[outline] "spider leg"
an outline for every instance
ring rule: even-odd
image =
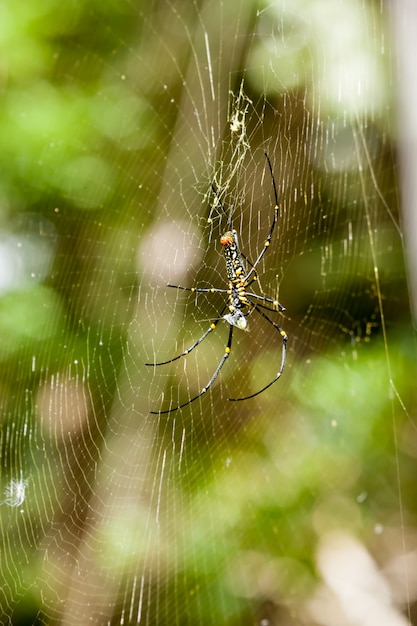
[[[190,404],[206,393],[212,385],[216,379],[220,372],[225,362],[229,356],[231,352],[233,332],[233,327],[231,324],[229,327],[229,335],[227,345],[224,353],[214,373],[208,383],[201,390],[197,395],[188,401],[176,407],[168,409],[161,411],[150,411],[151,414],[158,414],[156,415],[167,414],[179,410]]]
[[[227,224],[228,228],[232,228],[232,223],[231,219],[227,214],[224,204],[221,199],[213,183],[211,186],[214,193],[225,216],[227,220]],[[253,282],[258,281],[258,274],[254,265],[246,256],[244,253],[240,252],[241,256],[245,261],[251,268],[249,274],[254,274],[248,284],[252,284]]]
[[[189,291],[195,293],[228,293],[228,289],[206,288],[191,287],[191,288],[180,286],[169,284],[167,284],[168,287],[175,288],[181,290]]]
[[[265,151],[265,157],[266,157],[272,180],[273,185],[275,205],[274,210],[274,217],[262,250],[253,264],[245,279],[246,281],[252,275],[256,272],[256,268],[265,254],[270,244],[277,221],[279,216],[278,195],[275,180],[271,163],[269,157]]]
[[[163,362],[153,363],[145,363],[146,366],[156,366],[165,365],[173,362],[187,355],[199,345],[211,332],[215,330],[219,321],[223,319],[223,315],[227,307],[226,305],[221,312],[219,318],[212,320],[212,321],[209,327],[205,332],[198,340],[182,353],[178,355],[173,358]]]
[[[258,294],[253,293],[249,292],[246,292],[246,296],[250,298],[254,298],[255,299],[260,300],[263,302],[269,303],[276,307],[276,309],[270,309],[266,307],[262,307],[265,308],[271,311],[285,311],[285,307],[278,302],[277,300],[273,300],[272,298],[265,297]],[[263,306],[260,303],[259,306]]]
[[[247,286],[251,285],[254,282],[259,281],[259,277],[255,267],[253,263],[241,252],[240,253],[241,255],[247,264],[251,266],[251,272],[253,269],[253,274],[254,274],[250,280],[246,285]]]
[[[213,183],[211,187],[225,216],[227,220],[227,227],[232,229],[232,224],[231,217],[228,216],[224,204],[221,199],[219,194]],[[249,285],[253,282],[258,280],[258,274],[254,265],[245,255],[245,254],[240,251],[242,257],[249,266],[250,264],[251,270],[249,273],[253,273],[255,275],[251,279]]]
[[[285,366],[286,358],[286,348],[288,337],[285,331],[277,324],[272,320],[261,310],[257,304],[251,303],[254,309],[264,318],[275,328],[282,338],[282,355],[281,364],[277,374],[272,381],[258,391],[248,396],[237,398],[229,398],[229,401],[240,401],[249,399],[254,397],[258,395],[267,389],[277,381],[281,376],[283,372]]]

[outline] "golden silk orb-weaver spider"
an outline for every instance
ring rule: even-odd
[[[146,363],[147,366],[159,366],[168,364],[186,356],[205,340],[208,335],[214,331],[221,320],[225,320],[229,325],[229,336],[223,355],[216,369],[207,384],[191,399],[178,406],[158,411],[151,411],[152,414],[168,414],[183,408],[195,401],[207,392],[213,384],[232,351],[233,332],[235,328],[247,331],[248,327],[247,316],[255,312],[267,321],[282,338],[281,362],[277,374],[269,383],[253,394],[244,397],[234,398],[229,398],[230,402],[247,400],[256,396],[263,392],[276,382],[282,375],[286,360],[286,349],[288,337],[285,331],[263,311],[281,312],[286,308],[276,300],[247,290],[258,278],[256,269],[268,250],[279,215],[278,195],[272,167],[269,156],[265,153],[272,181],[275,204],[273,217],[268,234],[262,249],[254,263],[250,263],[239,249],[238,237],[237,232],[228,221],[230,228],[220,238],[226,264],[226,271],[228,283],[228,289],[212,288],[186,287],[174,285],[168,285],[169,287],[194,293],[219,293],[227,295],[227,301],[217,318],[212,320],[209,327],[201,337],[185,351],[171,359],[163,362]],[[222,210],[226,213],[222,204],[220,203]],[[214,194],[218,194],[213,186]]]

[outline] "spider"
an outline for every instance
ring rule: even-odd
[[[224,320],[229,324],[229,334],[227,344],[223,355],[215,371],[209,381],[196,396],[178,406],[160,411],[151,411],[152,414],[168,414],[183,408],[198,399],[208,391],[218,376],[232,349],[232,342],[234,329],[248,331],[247,315],[255,312],[267,321],[279,334],[282,339],[282,350],[281,363],[278,371],[273,380],[256,392],[248,396],[236,398],[229,398],[229,401],[242,401],[255,397],[273,385],[282,375],[286,360],[286,348],[288,337],[285,331],[263,311],[281,312],[285,310],[284,306],[275,299],[263,296],[247,290],[258,278],[256,269],[269,247],[279,215],[278,197],[276,185],[272,167],[269,157],[265,151],[265,155],[271,176],[275,203],[273,219],[266,239],[262,249],[254,263],[251,263],[239,249],[237,231],[232,228],[231,220],[227,220],[229,228],[220,238],[226,264],[226,271],[228,282],[228,289],[190,287],[185,287],[174,285],[166,285],[169,287],[194,293],[217,293],[226,294],[227,302],[221,311],[218,317],[212,320],[209,327],[198,340],[182,353],[167,361],[156,363],[146,363],[147,366],[155,366],[166,365],[186,356],[206,339],[209,334],[215,330],[219,321]],[[224,207],[220,201],[221,210],[226,214]],[[214,192],[217,197],[216,189],[212,186]]]

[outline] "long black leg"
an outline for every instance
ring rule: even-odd
[[[245,261],[251,268],[250,273],[255,275],[251,279],[247,285],[251,284],[255,281],[258,281],[258,274],[255,268],[253,263],[248,259],[244,253],[240,251],[241,256]],[[212,183],[212,189],[214,193],[227,220],[227,224],[228,228],[232,228],[231,220],[227,214],[224,204],[221,199],[216,189]]]
[[[277,374],[272,381],[258,391],[248,396],[239,398],[229,398],[229,401],[241,401],[249,399],[254,397],[258,395],[267,389],[277,381],[281,376],[283,372],[285,366],[286,358],[286,347],[288,338],[286,332],[277,324],[272,320],[254,303],[252,303],[253,308],[265,319],[275,328],[282,338],[282,355],[281,364]]]
[[[229,335],[227,345],[224,352],[223,356],[218,365],[213,375],[207,384],[201,390],[197,395],[188,401],[176,407],[168,409],[161,411],[150,411],[151,414],[158,414],[156,415],[167,414],[179,410],[190,404],[206,393],[214,382],[219,374],[225,362],[229,356],[231,352],[232,344],[233,330],[234,326],[230,324],[229,331]]]
[[[219,318],[212,320],[210,326],[200,338],[192,345],[182,353],[176,356],[175,357],[164,362],[150,363],[145,363],[145,365],[150,366],[156,366],[165,365],[175,361],[187,355],[199,345],[210,333],[216,329],[218,323],[222,318],[227,306],[225,306],[221,312]]]
[[[277,311],[285,311],[285,307],[278,302],[277,300],[272,300],[274,299],[266,297],[250,292],[246,292],[245,295],[249,298],[253,298],[273,305],[277,308],[275,309],[268,309],[266,310]],[[260,303],[259,306],[263,306]],[[264,307],[262,308],[266,308],[268,307]]]
[[[277,221],[279,216],[278,195],[275,180],[271,163],[269,157],[265,151],[265,157],[266,157],[272,180],[273,185],[275,205],[274,210],[274,215],[273,220],[271,225],[263,248],[255,261],[252,266],[252,267],[245,278],[246,282],[250,276],[255,273],[258,265],[265,254],[270,244]]]
[[[189,291],[195,293],[229,293],[229,290],[225,289],[211,288],[186,287],[169,284],[166,285],[171,288],[175,288],[180,290]]]

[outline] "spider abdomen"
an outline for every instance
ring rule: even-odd
[[[231,325],[243,330],[249,330],[246,316],[241,309],[248,306],[243,286],[235,286],[231,280],[228,286],[230,286],[229,293],[229,306],[228,304],[229,314],[224,315],[224,319]]]
[[[226,264],[226,270],[229,281],[229,313],[224,315],[224,319],[231,325],[243,330],[248,330],[248,325],[246,316],[241,309],[249,305],[246,296],[245,286],[246,286],[245,278],[246,272],[243,263],[242,257],[238,247],[237,232],[234,230],[225,232],[219,240],[224,247],[224,253]]]
[[[236,309],[236,310],[228,314],[224,315],[224,319],[231,325],[236,327],[241,330],[249,330],[247,320],[245,316],[240,309]]]

